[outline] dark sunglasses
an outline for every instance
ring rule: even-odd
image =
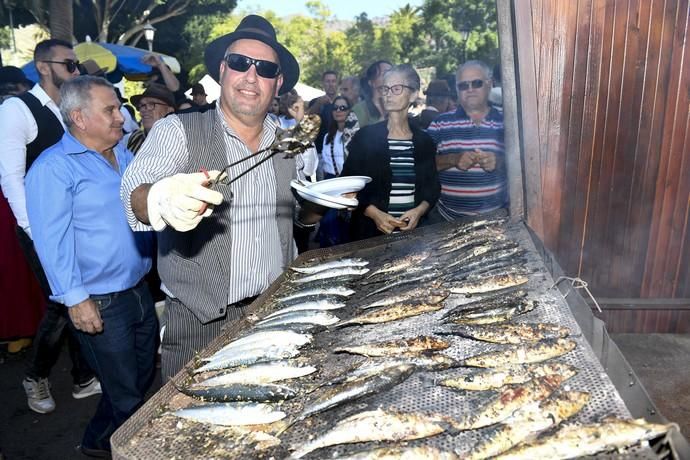
[[[40,61],[42,62],[60,64],[65,65],[68,72],[71,73],[76,72],[74,71],[78,69],[80,63],[78,62],[80,61],[66,60],[62,61],[44,60]]]
[[[351,109],[350,108],[350,107],[346,105],[336,105],[334,106],[333,106],[332,110],[338,112],[345,112]]]
[[[482,88],[485,82],[481,79],[474,79],[476,80],[468,81],[463,81],[457,84],[457,89],[460,91],[464,91],[469,90],[470,86],[474,89]]]
[[[247,72],[252,65],[255,65],[256,73],[263,78],[273,79],[280,75],[281,71],[279,64],[270,61],[255,59],[239,54],[232,53],[225,56],[224,60],[230,69],[240,72]]]

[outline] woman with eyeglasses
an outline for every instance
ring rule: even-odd
[[[373,178],[358,194],[359,205],[352,213],[350,230],[351,240],[358,240],[396,231],[410,231],[417,227],[428,212],[435,204],[441,192],[435,164],[436,147],[429,135],[409,121],[408,110],[419,94],[420,78],[412,66],[406,64],[393,67],[383,75],[383,83],[378,89],[383,99],[383,106],[388,115],[387,120],[362,128],[356,133],[348,147],[349,153],[342,172],[342,176],[363,175]]]
[[[335,98],[332,104],[332,119],[324,138],[320,164],[324,175],[324,179],[339,177],[343,169],[344,162],[347,157],[347,146],[352,136],[359,128],[355,117],[350,117],[352,112],[348,99],[341,95]],[[349,242],[349,215],[347,211],[329,210],[320,222],[319,235],[320,248],[328,247]]]

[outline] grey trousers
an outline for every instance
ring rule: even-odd
[[[218,336],[225,327],[245,316],[244,308],[251,302],[239,302],[228,307],[226,316],[205,324],[200,322],[196,316],[178,299],[166,297],[165,309],[161,322],[161,328],[165,326],[161,342],[161,367],[163,382],[166,382],[175,375],[199,352]]]

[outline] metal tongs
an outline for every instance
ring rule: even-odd
[[[225,185],[229,185],[259,166],[274,156],[279,153],[283,153],[285,158],[291,158],[306,151],[312,145],[318,134],[321,123],[320,117],[315,114],[309,114],[304,116],[301,122],[290,128],[284,129],[278,127],[276,131],[276,138],[272,145],[247,156],[224,167],[216,177],[207,182],[206,187],[213,189],[219,182]],[[256,156],[266,152],[270,152],[270,154],[234,178],[230,179],[228,175],[229,169]]]

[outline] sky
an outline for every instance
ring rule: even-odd
[[[384,16],[388,15],[394,11],[407,4],[414,6],[421,6],[424,0],[321,0],[322,3],[327,6],[338,19],[345,20],[352,20],[362,12],[366,12],[369,18]],[[265,9],[269,9],[275,12],[279,16],[283,16],[293,14],[307,14],[306,0],[275,0],[268,2],[261,2],[254,0],[238,0],[237,7],[238,10],[244,10],[257,11]]]

